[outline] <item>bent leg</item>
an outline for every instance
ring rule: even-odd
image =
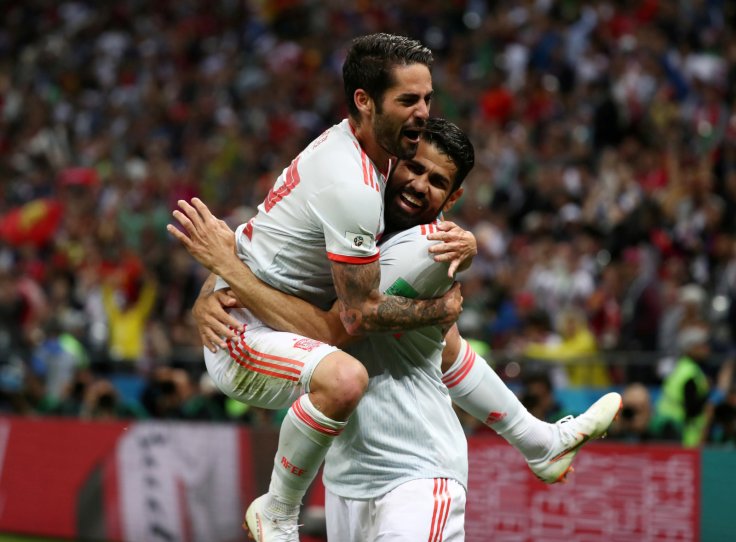
[[[342,351],[333,351],[317,363],[305,387],[310,391],[297,399],[292,405],[282,423],[277,453],[269,491],[279,502],[292,507],[298,507],[304,494],[314,478],[333,440],[345,427],[347,418],[357,405],[367,386],[367,372],[359,362]]]
[[[248,404],[265,408],[281,408],[291,405],[282,424],[268,494],[254,501],[245,516],[250,530],[256,525],[268,528],[295,531],[301,500],[315,476],[333,440],[344,428],[347,418],[358,403],[367,386],[367,372],[356,359],[330,345],[294,334],[274,331],[257,321],[246,321],[239,335],[228,343],[228,350],[214,354],[206,350],[208,370],[219,387],[228,395]]]
[[[455,356],[453,363],[444,372],[442,379],[449,391],[454,403],[480,421],[493,429],[522,453],[527,460],[533,460],[545,456],[554,442],[554,426],[536,418],[528,412],[518,398],[498,376],[483,358],[477,355],[466,341],[457,332],[454,327],[447,335],[448,354]],[[447,355],[443,352],[443,368],[448,365],[445,359]]]

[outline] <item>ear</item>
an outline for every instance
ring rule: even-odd
[[[366,91],[362,89],[356,89],[353,96],[354,102],[356,106],[361,114],[369,117],[372,115],[374,107],[373,101]]]
[[[456,202],[462,195],[465,189],[461,187],[454,191],[448,198],[443,207],[443,213],[447,212],[453,207]]]

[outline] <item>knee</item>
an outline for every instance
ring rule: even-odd
[[[312,400],[316,407],[327,416],[336,419],[345,419],[357,406],[368,387],[368,374],[364,366],[354,358],[341,353],[341,356],[325,360],[316,369],[310,386]]]
[[[359,362],[351,358],[351,363],[342,363],[337,366],[335,374],[333,394],[337,400],[341,403],[343,408],[348,408],[352,410],[357,407],[368,386],[368,374],[364,366]]]

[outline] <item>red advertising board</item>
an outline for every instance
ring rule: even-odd
[[[0,417],[0,532],[89,540],[128,541],[161,540],[224,542],[244,539],[240,525],[244,505],[267,487],[277,435],[274,430],[249,430],[235,425],[151,422],[133,423]],[[546,486],[531,475],[519,453],[498,437],[482,436],[469,439],[470,479],[466,523],[467,542],[504,542],[695,541],[699,540],[700,452],[665,446],[633,446],[593,442],[576,458],[575,471],[566,485]]]
[[[527,468],[519,453],[499,438],[491,436],[472,438],[469,442],[469,468],[470,476],[466,522],[467,542],[536,542],[542,540],[546,542],[614,542],[695,541],[699,540],[700,458],[698,451],[662,446],[639,446],[599,442],[590,443],[574,462],[575,471],[566,484],[546,485],[536,479]]]
[[[82,422],[77,420],[0,418],[0,532],[21,533],[74,539],[119,541],[176,540],[181,542],[242,540],[243,532],[241,528],[243,504],[255,497],[255,468],[263,463],[253,452],[252,434],[233,425],[153,422],[134,423],[108,422]],[[264,461],[271,465],[273,453]]]

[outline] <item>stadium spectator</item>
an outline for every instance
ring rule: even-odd
[[[174,200],[199,195],[222,218],[263,201],[271,180],[306,143],[343,116],[339,68],[350,38],[376,29],[418,37],[435,51],[433,114],[453,119],[471,136],[479,157],[456,215],[461,226],[478,234],[492,231],[465,280],[472,295],[460,331],[502,348],[486,330],[506,314],[501,305],[528,288],[529,269],[548,267],[559,246],[561,256],[571,233],[559,220],[597,231],[600,244],[585,272],[594,283],[580,294],[601,349],[618,357],[621,351],[647,350],[657,357],[659,319],[670,285],[698,284],[705,292],[704,306],[718,311],[714,336],[726,352],[736,340],[736,122],[734,14],[728,2],[699,2],[683,10],[666,2],[646,2],[636,9],[626,2],[486,2],[434,3],[431,12],[420,14],[393,4],[304,2],[144,3],[122,0],[113,4],[80,2],[38,3],[7,0],[0,7],[0,88],[0,267],[36,282],[48,295],[59,272],[69,277],[68,308],[80,315],[81,338],[94,367],[104,358],[108,332],[97,286],[100,263],[122,265],[121,249],[138,250],[145,267],[157,279],[159,295],[144,336],[163,363],[199,363],[186,340],[197,335],[177,310],[197,274],[178,261],[175,280],[167,280],[177,247],[157,231],[156,218],[168,213]],[[8,240],[11,210],[46,197],[61,201],[64,215],[43,244],[22,246]],[[23,356],[14,344],[16,364],[2,381],[10,386],[29,365],[28,345]],[[660,379],[649,361],[625,377],[655,385]],[[158,328],[171,344],[147,337]],[[108,234],[115,224],[125,233],[118,239]],[[550,249],[534,251],[543,235]],[[633,264],[631,249],[642,254],[639,266]],[[620,354],[638,361],[642,355]]]
[[[633,383],[626,386],[622,393],[623,406],[619,418],[614,423],[609,431],[609,437],[613,439],[639,443],[649,442],[657,438],[653,424],[653,410],[649,391],[642,383]]]
[[[678,341],[680,356],[673,370],[665,379],[662,385],[662,394],[656,406],[658,432],[664,436],[677,436],[685,447],[694,447],[700,445],[706,436],[707,422],[706,407],[711,391],[711,385],[704,370],[704,366],[711,356],[710,343],[710,331],[706,325],[690,325],[679,332]]]
[[[535,360],[542,360],[561,363],[565,365],[570,386],[579,387],[585,384],[595,386],[604,387],[610,385],[610,379],[606,369],[598,355],[599,350],[597,346],[595,337],[590,330],[584,313],[576,309],[569,308],[560,312],[557,319],[556,326],[561,339],[558,344],[531,343],[525,348],[524,355]]]
[[[521,395],[521,402],[534,417],[550,422],[556,422],[569,414],[563,408],[555,398],[554,391],[550,378],[545,373],[531,373],[524,378],[524,388]]]

